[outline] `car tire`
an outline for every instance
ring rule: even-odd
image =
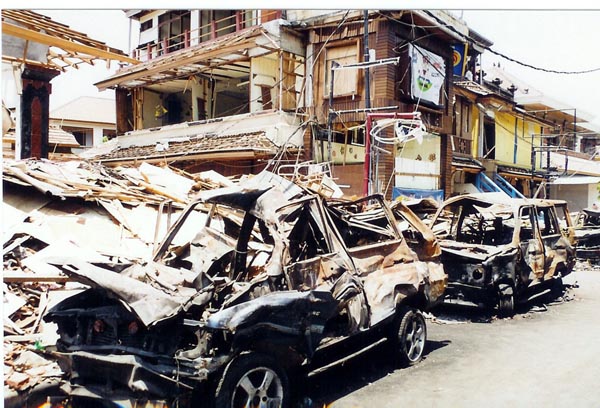
[[[564,295],[564,285],[563,281],[561,277],[557,277],[553,279],[551,290],[551,300],[554,301],[560,298]]]
[[[227,366],[217,386],[215,393],[215,408],[233,408],[251,406],[263,406],[285,408],[289,406],[290,401],[290,387],[286,373],[272,357],[263,354],[251,352],[237,357]]]
[[[512,317],[515,313],[514,298],[514,294],[500,294],[498,298],[498,317]]]
[[[414,365],[422,360],[426,343],[427,335],[427,329],[425,319],[423,315],[418,309],[403,307],[398,312],[391,340],[400,364],[405,367]]]

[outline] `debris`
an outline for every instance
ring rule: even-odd
[[[70,278],[48,261],[65,254],[92,262],[123,264],[148,258],[151,254],[154,236],[154,222],[159,204],[166,200],[174,201],[176,214],[196,193],[193,176],[165,167],[157,167],[145,163],[138,167],[124,167],[113,169],[83,161],[58,162],[30,159],[19,161],[4,159],[3,164],[3,281],[5,390],[22,391],[30,389],[48,377],[59,377],[64,374],[54,360],[35,353],[55,344],[58,337],[55,324],[43,322],[42,317],[47,309],[65,298],[81,291],[68,283]]]

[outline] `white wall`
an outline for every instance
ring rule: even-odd
[[[553,199],[562,199],[568,201],[569,210],[572,212],[576,212],[580,211],[584,208],[590,207],[595,201],[598,201],[598,195],[597,184],[575,184],[573,185],[552,185],[550,191],[550,197]]]
[[[400,174],[395,176],[395,185],[400,187],[424,189],[438,189],[440,185],[440,158],[441,152],[440,137],[432,134],[427,134],[423,137],[423,141],[420,145],[416,139],[405,143],[402,149],[399,148],[395,159],[395,171],[399,173],[413,173],[404,175]]]

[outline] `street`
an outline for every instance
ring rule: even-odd
[[[426,353],[422,362],[410,368],[398,369],[392,365],[386,347],[380,347],[342,366],[311,378],[306,388],[312,406],[330,405],[337,408],[376,407],[506,407],[600,407],[600,325],[597,320],[600,309],[600,269],[579,263],[575,271],[564,279],[567,301],[521,309],[513,319],[496,319],[491,313],[464,307],[444,307],[434,313],[435,319],[428,319],[428,339]]]

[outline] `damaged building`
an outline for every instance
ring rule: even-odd
[[[327,162],[332,175],[348,196],[382,191],[388,198],[401,194],[393,188],[414,187],[415,183],[438,197],[451,194],[451,187],[441,175],[451,168],[452,158],[450,138],[452,119],[452,65],[453,45],[469,32],[466,25],[446,12],[414,10],[396,11],[375,10],[365,13],[359,10],[336,11],[284,10],[127,10],[127,16],[140,22],[139,44],[134,53],[140,64],[124,67],[111,77],[96,84],[99,89],[115,89],[117,96],[117,139],[86,156],[110,165],[140,160],[167,161],[190,172],[212,168],[226,175],[257,172],[265,168],[274,156],[283,164]],[[370,114],[379,136],[372,144],[365,125]],[[473,65],[482,48],[472,47],[470,53]],[[378,122],[408,118],[394,127]],[[402,132],[419,135],[398,141],[393,140]],[[407,27],[413,23],[424,26],[418,33]]]
[[[71,153],[70,149],[81,145],[73,136],[64,130],[49,126],[49,101],[52,90],[51,80],[68,69],[77,69],[80,64],[93,64],[101,60],[109,65],[112,60],[136,65],[139,61],[129,57],[122,52],[54,20],[30,10],[14,10],[2,9],[2,69],[3,83],[2,96],[5,118],[12,122],[5,131],[3,127],[3,156],[13,158],[47,158],[54,153],[58,157],[65,153]]]
[[[140,22],[140,44],[134,52],[141,64],[125,67],[113,76],[97,84],[99,89],[114,88],[116,92],[117,114],[117,133],[122,136],[102,148],[93,158],[109,165],[139,160],[152,161],[166,160],[189,172],[212,169],[226,175],[260,172],[281,150],[286,161],[301,153],[307,118],[298,111],[303,105],[301,96],[305,73],[305,50],[302,40],[281,17],[282,12],[275,10],[230,11],[226,10],[129,10],[126,15]]]

